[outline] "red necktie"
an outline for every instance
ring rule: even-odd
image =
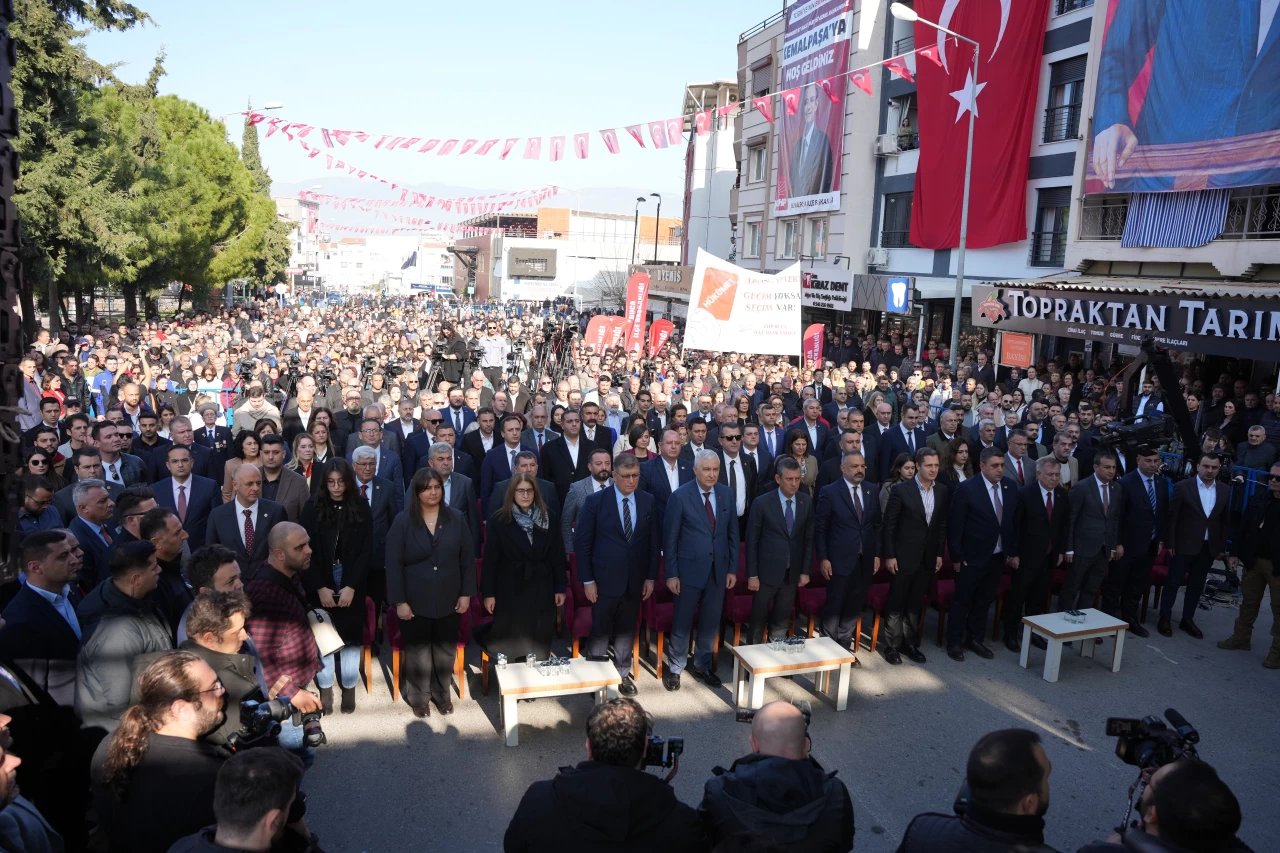
[[[538,433],[537,436],[538,449],[540,453],[543,446],[543,437],[542,433]]]
[[[711,530],[714,533],[716,525],[716,519],[714,511],[710,501],[710,492],[704,492],[704,501],[706,513]]]
[[[254,528],[251,516],[251,511],[246,509],[243,513],[245,517],[244,532],[246,553],[251,555],[254,547]]]
[[[361,491],[361,499],[367,502],[368,500],[368,485],[363,483],[360,487]]]
[[[177,502],[177,512],[180,519],[185,525],[187,510],[187,499],[185,493],[185,485],[179,484],[179,494]]]
[[[1025,484],[1024,474],[1022,462],[1021,457],[1015,461],[1017,461],[1017,467],[1019,480],[1020,484]]]

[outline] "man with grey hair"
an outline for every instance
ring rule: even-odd
[[[480,545],[481,519],[477,518],[476,497],[472,480],[454,470],[455,451],[448,442],[436,442],[430,446],[427,459],[429,467],[438,473],[444,481],[444,503],[463,515],[472,532],[474,553],[479,554]],[[406,492],[405,499],[412,501],[413,497]]]
[[[979,459],[984,450],[991,447],[997,447],[995,442],[996,424],[992,418],[983,418],[976,426],[974,432],[976,436],[970,443],[970,459]]]
[[[385,548],[387,535],[392,523],[403,507],[404,494],[398,484],[376,474],[379,453],[372,447],[363,446],[352,451],[352,465],[360,498],[368,504],[371,514],[371,542],[374,549],[370,566],[368,584],[369,595],[379,604],[385,602]]]
[[[77,482],[72,491],[72,500],[76,514],[68,526],[70,533],[75,537],[83,552],[79,576],[82,589],[92,590],[106,574],[110,550],[119,534],[111,525],[114,513],[115,505],[108,492],[107,483],[100,479],[84,479]]]

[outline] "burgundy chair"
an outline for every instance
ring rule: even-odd
[[[891,587],[890,583],[873,583],[867,594],[866,604],[874,613],[873,625],[868,650],[874,652],[877,648],[883,612],[887,605]],[[855,638],[860,645],[862,633],[862,618],[860,614],[855,634]]]
[[[815,622],[825,604],[827,580],[823,578],[818,568],[818,562],[815,556],[809,576],[809,582],[803,587],[799,587],[797,591],[795,610],[798,615],[808,619],[807,632],[807,637],[812,638],[815,634]],[[795,634],[793,621],[791,635]]]
[[[1006,571],[999,581],[996,593],[996,602],[994,622],[992,630],[992,642],[999,641],[1005,603],[1012,586],[1012,574],[1007,567]]]
[[[364,675],[367,694],[371,693],[372,667],[372,652],[371,648],[376,639],[378,611],[377,606],[371,597],[365,596],[365,619],[362,629],[361,658],[361,668]]]
[[[1146,588],[1143,594],[1143,599],[1141,609],[1141,622],[1145,623],[1152,590],[1154,587],[1154,602],[1149,606],[1159,607],[1164,584],[1167,582],[1169,569],[1169,554],[1167,548],[1161,548],[1154,560],[1150,571]]]
[[[493,616],[484,610],[481,580],[484,561],[480,558],[476,559],[476,595],[472,598],[468,613],[470,625],[470,631],[473,632],[493,621]],[[481,658],[482,693],[487,696],[489,692],[488,684],[489,680],[489,658],[487,652],[481,649]]]
[[[747,577],[745,565],[741,565],[738,570],[735,585],[731,590],[726,588],[722,614],[722,621],[731,624],[734,630],[733,646],[737,646],[741,644],[742,625],[749,622],[755,594],[747,589]]]
[[[393,701],[398,702],[400,698],[401,668],[404,645],[398,618],[394,606],[388,605],[384,614],[384,634],[392,653],[392,686]],[[453,671],[460,699],[466,699],[465,651],[470,639],[473,607],[460,617],[458,638]]]
[[[664,660],[665,633],[671,630],[673,623],[674,597],[666,585],[664,560],[660,558],[658,579],[653,594],[642,605],[644,628],[644,652],[647,657],[651,645],[650,632],[657,632],[655,667],[656,677],[661,679]]]

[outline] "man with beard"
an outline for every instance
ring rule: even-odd
[[[94,756],[91,771],[96,811],[113,849],[134,853],[165,853],[176,840],[214,822],[214,783],[227,754],[203,739],[220,728],[225,718],[225,692],[217,675],[207,663],[188,651],[175,651],[158,658],[142,672],[138,682],[139,701],[125,712],[115,733],[103,741]]]

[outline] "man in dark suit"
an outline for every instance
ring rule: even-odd
[[[780,411],[766,401],[757,407],[756,414],[760,424],[760,445],[773,459],[782,454],[784,446],[785,432],[779,425]]]
[[[1129,631],[1140,638],[1150,634],[1140,623],[1141,602],[1146,590],[1153,560],[1164,542],[1168,541],[1169,495],[1167,482],[1160,473],[1161,457],[1158,450],[1143,446],[1136,449],[1136,468],[1120,478],[1119,541],[1125,555],[1112,565],[1102,587],[1102,609],[1107,613],[1130,623]]]
[[[192,455],[192,475],[209,478],[221,486],[224,475],[225,463],[228,457],[224,454],[220,456],[216,452],[196,442],[192,428],[188,420],[180,417],[173,420],[170,426],[170,434],[173,445],[188,447]],[[155,482],[168,477],[167,458],[153,454],[152,467],[149,472],[150,482]]]
[[[243,577],[253,577],[269,556],[268,539],[271,528],[287,519],[284,506],[261,498],[262,473],[256,466],[243,465],[236,469],[233,484],[235,495],[233,500],[210,511],[205,539],[206,544],[220,544],[235,552]]]
[[[800,490],[801,476],[799,464],[794,458],[782,457],[774,474],[776,488],[753,503],[746,529],[746,549],[748,589],[754,593],[746,643],[754,643],[766,641],[785,637],[798,588],[808,584],[814,533],[813,498]]]
[[[368,504],[371,514],[371,528],[368,542],[373,547],[368,575],[368,589],[375,602],[381,604],[385,602],[386,582],[386,540],[391,524],[403,508],[406,491],[398,484],[375,473],[377,465],[377,451],[371,447],[358,447],[353,452],[352,465],[359,495]]]
[[[719,458],[713,451],[704,451],[694,459],[694,480],[678,488],[667,501],[663,525],[663,548],[667,585],[674,597],[673,625],[669,635],[667,669],[663,677],[664,687],[669,691],[678,690],[688,655],[697,610],[697,627],[693,676],[713,688],[723,684],[712,668],[713,645],[719,628],[726,589],[731,589],[735,583],[739,554],[739,541],[733,497],[726,486],[719,485]]]
[[[833,399],[822,407],[822,415],[832,429],[836,428],[840,411],[856,411],[862,408],[863,402],[856,392],[852,390],[852,386],[840,382],[832,393]]]
[[[914,479],[897,484],[891,490],[884,514],[881,555],[886,569],[893,574],[886,610],[887,615],[883,656],[892,665],[900,664],[903,653],[915,663],[924,663],[926,659],[920,648],[920,627],[917,622],[919,609],[935,573],[940,570],[949,509],[949,496],[946,486],[937,482],[940,465],[939,453],[931,447],[923,447],[915,453],[917,474]]]
[[[847,430],[840,435],[838,442],[829,442],[835,454],[821,463],[815,483],[814,493],[819,494],[823,488],[843,478],[841,467],[844,454],[853,450],[863,454],[863,434],[852,430]]]
[[[1021,653],[1022,617],[1040,614],[1049,595],[1054,568],[1062,564],[1070,521],[1069,493],[1059,483],[1061,463],[1051,455],[1035,462],[1033,479],[1020,489],[1015,522],[1018,530],[1015,569],[1003,612],[1004,628],[1004,643],[1010,651]],[[1047,647],[1044,638],[1034,634],[1033,645],[1042,648]]]
[[[583,403],[581,410],[583,437],[595,446],[609,450],[611,454],[618,437],[616,431],[605,423],[605,418],[602,407],[596,403]]]
[[[627,697],[637,694],[632,671],[632,646],[641,602],[651,595],[658,576],[658,560],[661,547],[661,520],[654,516],[655,501],[651,495],[639,491],[640,464],[632,454],[622,454],[613,473],[613,485],[588,497],[579,512],[573,538],[579,576],[587,599],[592,604],[592,626],[586,652],[588,657],[605,658],[610,638],[614,637],[615,665],[623,681],[618,691]]]
[[[548,427],[549,416],[545,405],[536,405],[529,411],[529,418],[530,426],[522,432],[520,445],[525,449],[541,454],[543,447],[549,442],[559,438],[559,434]]]
[[[827,486],[819,493],[815,514],[815,545],[820,570],[828,582],[826,599],[821,612],[821,634],[833,639],[842,647],[858,652],[858,639],[853,635],[857,620],[863,609],[872,578],[880,563],[879,538],[881,519],[877,490],[865,481],[866,459],[860,454],[851,452],[841,459],[841,479]]]
[[[23,542],[21,560],[26,579],[3,612],[3,626],[0,630],[0,656],[17,664],[61,705],[70,707],[74,704],[75,682],[75,663],[80,647],[81,630],[76,611],[82,597],[74,582],[81,567],[74,540],[65,529],[53,529],[31,534]]]
[[[193,433],[193,442],[210,451],[209,462],[210,468],[216,475],[215,479],[220,482],[225,463],[230,457],[230,448],[233,437],[230,428],[217,424],[218,409],[215,403],[205,403],[198,410],[205,424]],[[174,431],[174,427],[183,419],[177,418],[170,425],[171,438],[175,444],[183,443]]]
[[[373,418],[367,418],[361,421],[358,439],[359,445],[373,449],[377,455],[376,467],[378,476],[391,483],[403,493],[405,486],[405,479],[400,454],[382,443],[385,434],[379,421]],[[350,455],[357,448],[352,448],[348,456],[349,461],[354,458]]]
[[[987,660],[995,654],[982,643],[989,611],[1008,557],[1016,555],[1018,546],[1016,518],[1019,497],[1015,485],[1004,477],[1004,455],[998,448],[991,447],[983,451],[980,461],[980,475],[969,478],[957,488],[951,499],[951,512],[948,521],[948,539],[950,558],[956,571],[955,590],[946,628],[947,655],[954,660],[963,661],[966,648]]]
[[[715,451],[720,458],[720,483],[728,487],[734,498],[739,527],[740,542],[744,536],[750,508],[758,493],[758,473],[754,461],[741,452],[743,428],[735,421],[721,425],[718,437],[721,443],[720,449]]]
[[[455,387],[450,389],[448,397],[448,406],[441,412],[444,422],[453,426],[457,437],[464,436],[470,424],[477,420],[477,414],[464,405],[464,393],[462,387]]]
[[[1028,446],[1026,436],[1018,432],[1008,435],[1005,456],[1005,470],[1010,479],[1014,481],[1020,489],[1025,487],[1035,480],[1034,458],[1030,457],[1027,450]]]
[[[804,403],[802,416],[788,425],[786,432],[790,433],[800,432],[807,438],[809,445],[809,452],[817,458],[821,459],[826,446],[830,430],[826,424],[821,421],[821,404],[815,399],[811,398]]]
[[[902,407],[900,423],[884,435],[880,443],[879,472],[881,483],[887,478],[893,463],[901,453],[906,453],[913,459],[917,451],[926,446],[927,437],[923,428],[918,425],[924,415],[914,403],[909,402]]]
[[[674,430],[667,430],[662,435],[658,456],[641,464],[640,488],[655,498],[655,516],[660,519],[665,518],[666,505],[671,495],[677,488],[694,479],[692,463],[680,453],[682,446],[679,433]]]
[[[481,469],[481,490],[480,497],[482,504],[487,504],[497,482],[509,479],[512,475],[515,455],[520,452],[520,436],[522,429],[522,422],[519,416],[512,414],[504,416],[501,422],[499,431],[500,439],[485,456]]]
[[[497,444],[501,444],[501,437],[495,432],[496,424],[496,417],[491,408],[481,408],[476,414],[477,429],[466,432],[462,435],[460,441],[456,442],[458,448],[471,456],[477,474],[481,471],[486,454]]]
[[[174,509],[189,537],[190,550],[194,550],[204,545],[209,513],[216,507],[222,504],[221,486],[209,478],[197,476],[191,473],[193,462],[191,448],[183,445],[170,445],[165,455],[170,476],[155,483],[153,489],[157,505]]]
[[[76,508],[76,515],[67,528],[78,542],[82,551],[81,570],[79,574],[81,592],[91,590],[107,575],[108,561],[111,547],[120,533],[112,528],[115,506],[103,480],[78,480],[73,489],[73,503]]]
[[[748,423],[742,426],[743,433],[742,452],[755,463],[758,480],[763,481],[771,480],[773,473],[771,469],[773,459],[764,446],[760,444],[760,434],[759,425],[752,423]],[[760,486],[764,488],[764,482]]]
[[[1180,628],[1198,640],[1204,636],[1193,619],[1203,591],[1206,577],[1213,560],[1222,558],[1226,549],[1230,490],[1226,484],[1216,482],[1222,463],[1216,454],[1202,454],[1198,462],[1195,477],[1187,478],[1175,484],[1169,506],[1170,565],[1167,579],[1161,598],[1158,632],[1165,637],[1172,636],[1171,615],[1177,591],[1185,577],[1186,583]]]
[[[482,523],[484,519],[478,516],[477,501],[472,480],[456,471],[453,466],[455,458],[469,458],[464,454],[458,454],[449,442],[437,442],[427,458],[432,469],[438,472],[444,480],[444,500],[446,504],[463,515],[472,532],[473,554],[480,555]],[[412,493],[406,493],[405,500],[413,500]]]
[[[453,448],[452,459],[453,471],[474,481],[478,478],[477,469],[470,454],[458,448],[455,438],[455,432],[453,426],[447,422],[443,422],[438,425],[434,436],[425,430],[415,434],[408,440],[404,454],[412,458],[412,468],[405,468],[406,489],[416,471],[429,466],[432,446],[437,443],[447,443]]]
[[[588,476],[589,457],[594,445],[581,434],[581,418],[578,412],[567,410],[562,415],[562,438],[546,444],[541,455],[541,468],[546,478],[555,484],[558,501],[563,505],[572,484]]]
[[[73,497],[74,488],[77,481],[89,479],[99,480],[104,483],[110,498],[114,501],[123,488],[117,484],[109,483],[102,479],[103,471],[98,449],[87,445],[74,453],[66,468],[71,483],[54,493],[53,504],[58,510],[63,526],[68,526],[77,515]]]
[[[1117,456],[1111,451],[1104,450],[1095,454],[1093,475],[1085,478],[1070,491],[1069,500],[1071,509],[1065,560],[1069,564],[1058,602],[1059,612],[1091,607],[1095,594],[1100,587],[1109,563],[1124,556],[1124,549],[1119,540],[1120,488],[1116,481]]]
[[[862,434],[862,452],[865,460],[871,460],[867,465],[866,476],[870,482],[879,482],[880,478],[878,469],[882,443],[887,440],[888,432],[899,428],[890,424],[894,408],[887,402],[882,400],[877,402],[873,414],[875,419],[867,425]]]
[[[515,468],[513,473],[527,473],[534,477],[544,501],[556,515],[560,515],[562,507],[555,484],[539,475],[538,456],[531,450],[522,450],[515,456]],[[496,483],[484,510],[484,519],[488,519],[502,506],[511,478]]]

